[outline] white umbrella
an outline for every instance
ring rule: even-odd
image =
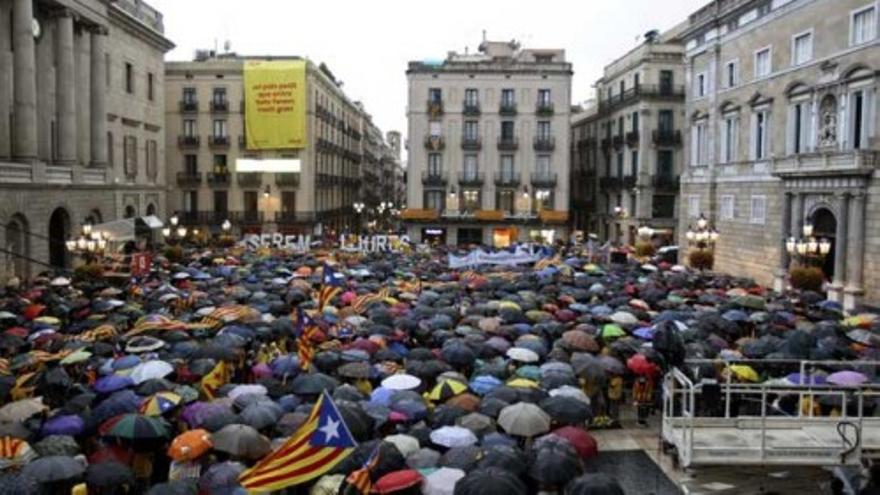
[[[503,408],[500,413],[498,419],[498,423],[508,434],[526,437],[532,437],[542,433],[549,431],[551,418],[548,414],[535,404],[523,402],[520,402]]]
[[[426,476],[423,482],[422,489],[422,493],[426,495],[453,495],[456,483],[465,476],[465,472],[459,469],[443,467]]]
[[[609,318],[614,322],[623,325],[634,324],[638,322],[638,319],[631,313],[623,311],[619,311],[612,314]]]
[[[134,382],[135,384],[139,384],[151,379],[163,378],[168,375],[174,372],[174,367],[165,361],[157,360],[152,360],[139,364],[134,368],[129,376]]]
[[[506,355],[512,359],[520,362],[527,363],[535,362],[539,361],[540,357],[537,353],[529,349],[518,347],[514,347],[507,350]]]
[[[10,312],[6,311],[0,311],[0,319],[16,319],[17,317],[16,315]]]
[[[251,385],[239,385],[230,390],[226,396],[233,400],[240,396],[252,394],[257,395],[267,395],[268,391],[266,387],[262,385],[256,384]]]
[[[552,390],[549,392],[550,396],[559,396],[570,397],[581,401],[589,405],[590,403],[590,399],[580,388],[569,385],[563,385],[563,386]]]
[[[391,390],[409,390],[417,388],[421,384],[421,380],[419,378],[412,375],[404,374],[395,374],[384,379],[380,384],[384,387]]]
[[[430,437],[431,441],[435,444],[449,448],[470,446],[477,443],[477,438],[474,433],[466,428],[458,426],[445,426],[431,432]]]
[[[69,286],[71,282],[68,278],[62,277],[55,277],[50,283],[51,286],[56,287],[62,287]]]
[[[399,434],[388,436],[382,440],[394,444],[403,456],[406,457],[418,451],[420,447],[419,442],[416,438],[409,435]]]

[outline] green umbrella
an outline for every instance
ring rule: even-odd
[[[527,366],[522,366],[516,370],[516,376],[536,381],[540,379],[540,370],[537,366],[531,365],[525,365]]]
[[[129,440],[151,440],[165,438],[169,437],[169,432],[167,424],[162,419],[136,414],[127,414],[110,420],[102,426],[104,436],[114,437]]]
[[[626,332],[617,324],[607,324],[603,326],[600,335],[604,338],[616,338],[626,336]]]
[[[766,308],[766,303],[764,299],[758,296],[750,295],[745,296],[741,296],[734,299],[734,303],[746,308],[761,311]]]

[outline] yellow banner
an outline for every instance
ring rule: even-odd
[[[244,68],[245,102],[245,115],[247,146],[248,150],[287,149],[298,149],[306,147],[306,61],[246,61]]]

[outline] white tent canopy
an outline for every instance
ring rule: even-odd
[[[105,233],[110,241],[115,242],[126,242],[136,239],[137,230],[153,230],[161,228],[164,226],[163,222],[155,216],[140,217],[121,219],[103,223],[93,226],[93,231]]]

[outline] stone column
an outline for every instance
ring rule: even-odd
[[[864,293],[863,286],[863,268],[865,228],[865,193],[861,191],[853,194],[849,203],[847,247],[847,278],[844,290],[844,310],[851,311],[855,309]]]
[[[10,22],[0,22],[0,159],[7,159],[11,156],[10,127],[10,116],[12,108],[12,62]],[[11,3],[7,0],[0,0],[0,19],[9,20]]]
[[[786,286],[786,280],[790,262],[790,256],[787,250],[786,243],[791,234],[792,213],[793,199],[794,195],[790,192],[784,192],[783,195],[781,231],[780,232],[780,264],[777,270],[776,276],[774,279],[774,290],[781,292],[785,290]]]
[[[36,93],[35,42],[32,29],[33,13],[33,0],[15,0],[13,8],[14,54],[14,131],[13,156],[16,161],[33,162],[37,156],[37,114]]]
[[[75,80],[76,88],[77,130],[77,155],[80,164],[88,164],[91,159],[91,104],[90,91],[91,69],[91,34],[85,30],[80,30],[75,38],[76,64],[76,76]]]
[[[849,193],[845,192],[837,195],[836,200],[837,212],[834,252],[835,257],[834,264],[834,273],[833,280],[828,292],[829,299],[838,302],[843,302],[843,293],[846,277],[846,263],[848,243],[847,241],[848,223]]]
[[[107,95],[106,78],[106,60],[105,55],[106,49],[107,29],[102,27],[91,32],[91,165],[97,167],[106,166],[108,162],[107,149],[107,111],[106,99]]]
[[[802,236],[802,229],[804,221],[806,195],[802,192],[799,192],[794,195],[794,202],[793,211],[790,223],[790,231],[792,236],[799,238]]]
[[[77,157],[76,101],[74,35],[74,20],[72,15],[69,11],[64,13],[57,18],[57,42],[56,63],[57,71],[56,75],[58,162],[66,165],[75,164]]]

